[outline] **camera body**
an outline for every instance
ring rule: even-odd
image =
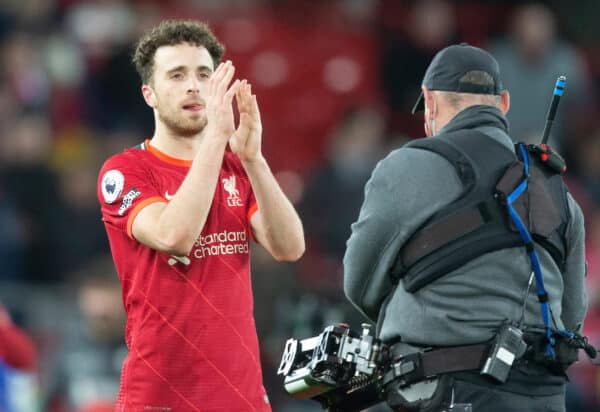
[[[355,406],[365,407],[379,402],[377,383],[382,375],[381,365],[386,364],[381,360],[387,352],[385,346],[370,334],[370,325],[363,324],[362,335],[354,334],[345,323],[326,327],[323,332],[317,336],[303,340],[287,339],[284,351],[277,373],[284,376],[284,388],[295,399],[311,399],[319,401],[322,405],[330,410],[344,410],[340,403],[351,403]],[[358,396],[353,398],[352,393]]]

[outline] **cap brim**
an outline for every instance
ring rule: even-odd
[[[424,111],[424,102],[423,93],[422,90],[411,112],[413,114],[417,113],[418,112]]]

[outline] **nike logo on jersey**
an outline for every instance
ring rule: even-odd
[[[168,258],[168,263],[171,267],[172,266],[179,262],[187,266],[190,265],[191,261],[189,257],[185,256],[177,256],[171,255],[169,259]]]
[[[165,196],[164,196],[166,200],[170,201],[175,196],[168,193],[170,192],[166,191],[165,194]]]

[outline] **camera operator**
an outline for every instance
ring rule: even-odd
[[[435,379],[433,389],[421,388],[421,396],[402,398],[411,385],[387,385],[388,403],[400,410],[433,411],[450,402],[472,404],[473,411],[565,411],[565,370],[576,358],[557,340],[543,333],[550,330],[580,332],[587,307],[585,290],[584,223],[581,209],[569,193],[559,173],[553,173],[531,158],[531,173],[524,171],[530,187],[522,196],[520,215],[524,216],[535,243],[527,249],[498,199],[498,181],[517,158],[515,147],[509,136],[506,117],[510,104],[509,92],[503,88],[498,64],[492,55],[478,48],[463,44],[446,47],[435,56],[425,74],[420,97],[412,113],[424,107],[424,126],[427,139],[418,139],[391,153],[378,164],[365,188],[365,198],[357,221],[353,224],[344,259],[344,289],[349,300],[365,315],[377,324],[377,336],[392,347],[392,354],[397,358],[417,351],[431,357],[418,364],[420,378],[413,369],[409,383],[425,385]],[[534,279],[532,254],[537,256],[544,281]],[[507,367],[505,376],[493,368],[499,358]],[[543,321],[544,303],[548,306],[549,324]],[[503,339],[518,342],[513,351]],[[552,358],[543,353],[545,347],[557,356]],[[495,343],[500,355],[492,354]],[[502,353],[503,345],[509,348],[508,353]]]

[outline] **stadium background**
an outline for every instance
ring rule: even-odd
[[[152,115],[141,99],[138,77],[129,61],[132,45],[141,32],[163,18],[197,18],[208,22],[227,47],[226,58],[234,61],[238,73],[253,84],[261,106],[264,128],[264,151],[284,189],[297,206],[304,221],[308,244],[306,256],[297,264],[276,264],[258,248],[253,249],[253,282],[265,380],[274,411],[315,411],[316,405],[287,398],[275,373],[286,338],[314,336],[327,324],[344,321],[357,328],[362,319],[345,303],[341,285],[341,259],[350,224],[356,217],[362,200],[362,189],[376,161],[407,140],[422,136],[422,117],[409,115],[425,69],[434,52],[447,44],[462,41],[487,48],[497,56],[513,98],[509,118],[515,138],[534,142],[539,140],[554,81],[559,74],[567,74],[567,90],[551,142],[569,161],[568,183],[574,195],[584,208],[587,230],[588,285],[590,308],[584,331],[600,347],[600,77],[600,3],[594,0],[527,3],[519,1],[281,0],[1,0],[0,11],[0,298],[15,322],[32,337],[39,356],[36,370],[23,373],[9,392],[21,411],[109,411],[118,386],[119,367],[125,354],[120,294],[95,196],[97,171],[105,158],[152,135]],[[594,370],[585,359],[572,369],[569,397],[569,411],[600,411],[600,369]]]

